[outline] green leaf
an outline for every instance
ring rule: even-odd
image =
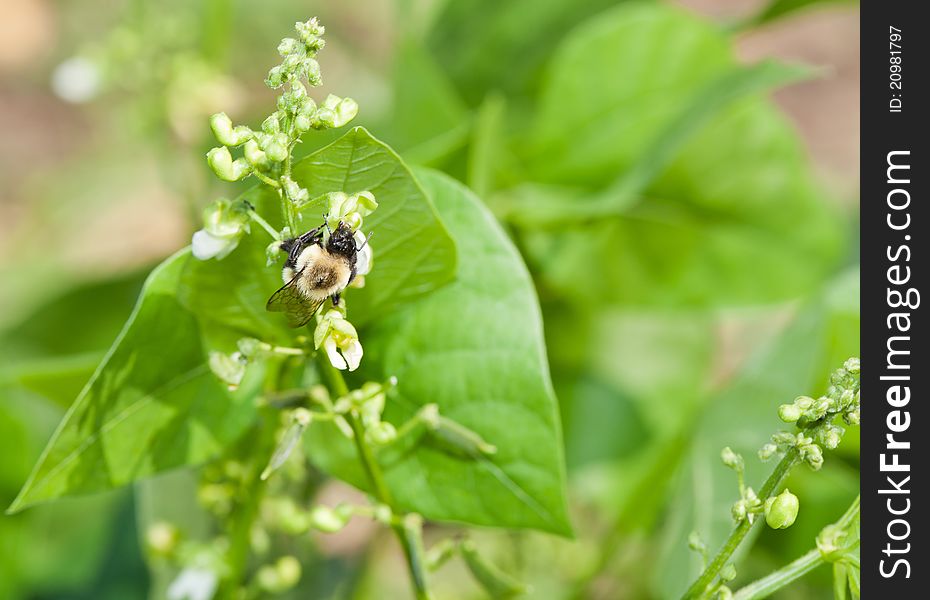
[[[788,16],[799,10],[806,9],[820,5],[835,5],[840,4],[854,6],[857,2],[854,0],[772,0],[755,14],[736,25],[734,28],[740,30],[765,25]]]
[[[361,128],[355,128],[337,141],[307,157],[294,166],[292,177],[310,192],[310,198],[338,190],[351,194],[366,190],[372,192],[379,203],[379,209],[365,219],[364,229],[375,233],[370,241],[374,255],[374,266],[363,289],[352,289],[346,295],[352,322],[358,325],[387,313],[442,286],[451,280],[455,273],[456,253],[455,245],[432,204],[405,164],[393,150]],[[308,229],[322,222],[322,211],[309,207],[304,212],[304,222]]]
[[[253,419],[254,409],[247,385],[234,394],[227,393],[206,366],[197,318],[179,303],[177,297],[185,265],[193,258],[183,250],[155,269],[146,282],[134,312],[104,360],[60,424],[10,511],[17,511],[30,505],[60,497],[109,489],[153,473],[186,464],[202,461],[220,451],[224,445],[239,435]]]
[[[416,171],[449,228],[461,253],[454,283],[392,315],[382,318],[360,333],[367,357],[362,363],[366,379],[379,380],[391,375],[398,377],[397,393],[389,397],[385,418],[399,427],[426,403],[437,403],[441,413],[468,428],[499,449],[492,457],[476,459],[459,457],[426,442],[386,468],[385,477],[398,506],[436,520],[458,521],[479,525],[534,528],[568,535],[570,531],[564,499],[564,465],[560,424],[548,373],[539,309],[531,280],[515,248],[479,200],[460,184],[433,171]],[[309,456],[330,472],[366,488],[351,446],[333,429],[318,428],[307,435]]]
[[[841,222],[820,195],[799,140],[785,119],[756,93],[798,73],[770,64],[739,70],[728,39],[715,28],[679,10],[661,5],[624,5],[570,34],[555,60],[542,101],[535,135],[524,151],[538,185],[522,188],[528,197],[520,202],[529,212],[536,203],[570,205],[597,194],[615,216],[598,219],[582,228],[526,229],[524,243],[531,264],[546,284],[577,302],[595,301],[638,306],[708,306],[764,302],[795,297],[818,284],[835,264],[842,243]],[[661,47],[664,51],[642,54],[642,47]]]
[[[526,95],[537,84],[542,66],[553,52],[555,40],[561,39],[575,25],[615,4],[617,0],[588,0],[584,2],[566,2],[562,0],[513,0],[506,2],[495,0],[474,0],[470,2],[447,2],[428,38],[430,51],[455,84],[463,98],[474,106],[482,102],[486,93],[492,90],[499,90],[509,95]]]

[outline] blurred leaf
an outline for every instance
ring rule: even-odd
[[[617,0],[587,0],[583,2],[566,2],[559,0],[514,0],[507,2],[492,0],[474,0],[470,2],[448,2],[429,35],[428,44],[439,63],[456,85],[462,97],[471,105],[477,106],[489,90],[500,90],[510,95],[527,95],[535,85],[541,67],[552,52],[556,42],[578,23],[608,7],[615,5]]]
[[[416,171],[454,236],[461,253],[454,283],[372,324],[361,336],[367,355],[381,358],[379,366],[363,373],[368,380],[378,380],[394,374],[399,380],[397,392],[389,398],[385,418],[400,426],[424,404],[437,403],[442,414],[474,431],[499,448],[497,453],[486,459],[461,458],[424,442],[385,470],[386,479],[398,506],[436,520],[449,520],[481,525],[534,528],[569,535],[564,494],[564,467],[560,426],[546,362],[540,316],[532,284],[516,250],[477,198],[459,184],[433,171]],[[307,436],[309,456],[330,472],[365,488],[351,445],[333,429],[318,429]]]
[[[15,512],[29,505],[65,496],[108,489],[168,468],[203,461],[241,433],[253,418],[254,407],[245,389],[230,396],[206,367],[196,318],[176,300],[183,269],[190,255],[185,250],[169,259],[150,274],[135,310],[107,356],[59,426],[35,468],[10,510]]]
[[[535,193],[515,193],[506,209],[511,219],[524,226],[538,224],[556,224],[568,221],[580,221],[610,215],[620,215],[639,200],[641,194],[669,164],[696,132],[710,120],[738,100],[810,76],[810,69],[769,61],[746,67],[734,67],[696,90],[691,98],[645,144],[645,148],[629,167],[603,190],[581,198],[564,197],[557,194]]]
[[[99,364],[103,353],[91,352],[81,354],[17,362],[10,366],[0,370],[0,385],[17,385],[41,395],[66,409],[80,392]]]
[[[755,14],[741,22],[734,28],[740,30],[765,25],[790,15],[797,11],[818,6],[844,5],[853,6],[857,4],[856,0],[772,0]]]
[[[524,188],[532,197],[523,205],[531,208],[534,197],[557,203],[567,186],[570,202],[616,181],[636,189],[656,173],[651,163],[638,162],[644,154],[660,161],[675,157],[644,192],[645,197],[618,217],[603,219],[575,229],[524,230],[524,244],[531,263],[546,284],[576,302],[596,301],[639,306],[707,306],[763,302],[795,297],[818,283],[835,263],[841,241],[841,225],[814,185],[801,145],[785,120],[760,97],[733,99],[793,74],[771,65],[736,73],[729,42],[719,31],[678,10],[664,6],[639,4],[619,7],[597,21],[576,30],[562,45],[544,94],[535,139],[527,152],[537,178],[547,185]],[[732,103],[699,129],[694,127],[714,112],[722,100]],[[661,47],[664,51],[642,56],[643,47]]]
[[[699,561],[684,542],[690,531],[698,531],[714,553],[733,527],[729,508],[738,496],[735,475],[720,462],[719,453],[726,445],[745,456],[747,484],[757,488],[772,469],[772,463],[761,463],[755,454],[772,433],[784,427],[776,415],[777,406],[801,394],[819,394],[825,390],[822,383],[828,373],[841,365],[841,360],[824,371],[823,358],[828,355],[831,326],[836,326],[831,317],[831,305],[823,300],[848,284],[842,276],[805,307],[786,331],[771,344],[758,350],[730,385],[716,396],[697,424],[689,459],[685,465],[670,509],[673,516],[663,532],[664,550],[655,572],[658,596],[678,596],[698,573]],[[857,342],[845,348],[844,359],[858,352]],[[826,462],[838,460],[838,456],[827,453]],[[739,552],[745,552],[750,543],[745,543]],[[847,435],[858,436],[857,428]]]
[[[407,160],[419,164],[431,164],[465,142],[471,119],[467,108],[458,96],[447,77],[428,52],[414,40],[401,41],[395,55],[392,81],[394,94],[390,121],[384,125],[389,132],[386,136],[398,150],[402,151]]]

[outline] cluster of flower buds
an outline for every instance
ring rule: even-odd
[[[326,353],[331,364],[338,369],[353,371],[358,368],[363,354],[363,350],[355,327],[346,319],[343,307],[336,307],[317,314],[317,325],[314,332],[314,347],[318,350],[322,348]]]
[[[802,460],[816,471],[823,465],[823,449],[835,449],[840,443],[846,429],[834,422],[840,416],[846,425],[858,425],[860,420],[860,362],[858,358],[850,358],[831,375],[829,387],[825,395],[815,399],[807,396],[799,396],[793,403],[781,405],[778,410],[779,417],[783,422],[795,424],[801,431],[794,433],[782,431],[773,435],[771,441],[762,447],[758,455],[763,461],[792,448],[796,448]]]
[[[324,29],[315,18],[295,25],[299,38],[285,38],[277,48],[283,62],[270,70],[265,82],[271,89],[286,88],[277,98],[277,110],[264,120],[258,132],[245,125],[235,125],[226,113],[217,113],[211,117],[210,124],[215,137],[222,145],[209,151],[207,155],[208,163],[220,179],[227,181],[237,181],[252,174],[277,180],[280,175],[281,164],[287,161],[294,146],[302,134],[311,129],[324,129],[344,126],[356,116],[359,107],[354,100],[330,95],[319,105],[310,97],[304,79],[311,88],[321,85],[322,80],[316,55],[324,45],[322,37]],[[242,146],[242,157],[234,159],[229,149]],[[289,197],[293,202],[301,195],[298,187]]]

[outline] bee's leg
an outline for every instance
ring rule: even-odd
[[[303,234],[299,237],[300,243],[304,246],[308,245],[314,242],[321,237],[321,228],[317,227]]]
[[[331,299],[334,306],[339,306],[341,299],[341,294],[338,292],[331,296]]]

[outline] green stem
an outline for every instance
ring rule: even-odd
[[[815,547],[804,555],[778,570],[771,573],[765,577],[751,583],[738,590],[732,600],[759,600],[767,597],[776,591],[788,585],[822,564],[826,562],[819,549]],[[859,514],[860,508],[860,498],[858,494],[855,500],[835,525],[844,529],[848,528]]]
[[[763,578],[756,581],[742,588],[735,593],[733,600],[756,600],[768,597],[777,590],[783,588],[825,562],[818,549],[815,548],[787,565]]]
[[[432,598],[427,586],[426,575],[426,567],[420,529],[410,522],[409,514],[399,523],[392,523],[391,527],[402,547],[407,563],[417,600],[431,600]],[[349,412],[345,416],[352,430],[354,442],[362,465],[371,486],[372,492],[378,501],[394,509],[392,497],[384,479],[383,474],[371,448],[365,438],[365,427],[355,410]],[[338,398],[347,395],[349,390],[341,372],[332,366],[325,355],[321,355],[320,362]]]
[[[701,575],[682,596],[682,600],[702,598],[708,589],[732,555],[749,532],[753,525],[748,518],[738,524],[724,544]],[[758,495],[759,500],[764,503],[766,499],[770,497],[786,477],[790,471],[799,462],[799,451],[795,448],[790,448],[769,477],[764,483]]]
[[[254,210],[249,209],[248,213],[251,219],[257,223],[272,237],[277,240],[281,239],[280,233],[276,230],[264,219]]]

